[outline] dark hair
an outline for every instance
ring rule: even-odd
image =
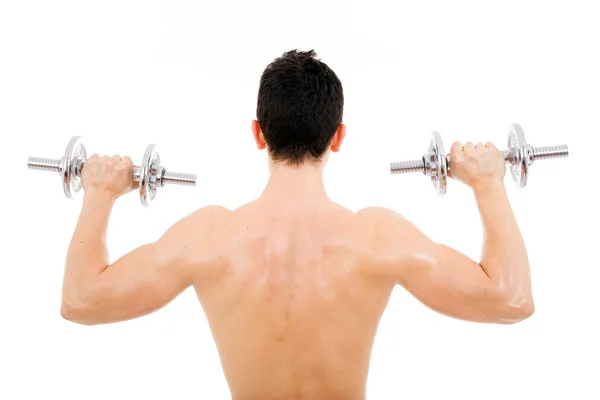
[[[263,132],[271,157],[277,161],[283,161],[289,164],[301,165],[305,161],[319,161],[331,143],[332,138],[342,121],[344,99],[342,85],[335,73],[324,63],[317,58],[314,50],[307,51],[291,50],[271,62],[264,71],[261,77],[258,95],[257,118]]]

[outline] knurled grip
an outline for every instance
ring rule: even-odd
[[[195,186],[197,177],[195,174],[168,171],[160,165],[160,157],[154,149],[156,145],[149,145],[145,152],[142,165],[133,167],[132,180],[139,183],[140,198],[143,205],[148,206],[155,196],[157,188],[167,185]],[[69,198],[73,198],[74,194],[81,189],[81,174],[87,160],[87,153],[81,136],[75,136],[68,143],[64,156],[59,159],[53,159],[37,157],[29,157],[27,163],[29,169],[45,171],[58,173],[61,177],[64,193]]]
[[[536,160],[545,160],[568,157],[569,153],[568,145],[560,145],[540,147],[533,147],[527,143],[522,129],[519,124],[511,124],[508,136],[508,149],[501,151],[505,162],[510,165],[510,173],[513,179],[520,187],[524,187],[527,183],[529,166]],[[420,172],[430,177],[439,196],[445,194],[447,177],[450,172],[451,158],[449,154],[442,156],[444,147],[441,137],[438,132],[433,132],[428,152],[419,160],[396,161],[390,163],[390,174],[407,174]]]
[[[546,160],[560,158],[565,158],[569,156],[569,150],[567,145],[554,145],[556,146],[533,147],[532,150],[532,160]],[[424,159],[419,160],[413,160],[393,162],[390,163],[390,172],[393,174],[403,174],[420,172],[426,174]],[[511,164],[511,150],[503,150],[502,152],[506,163]],[[449,167],[450,167],[451,157],[449,153],[446,158]]]

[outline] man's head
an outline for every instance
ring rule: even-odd
[[[306,162],[315,163],[321,161],[329,150],[338,151],[345,134],[345,128],[342,121],[344,99],[342,85],[335,73],[324,63],[317,59],[314,50],[304,52],[293,50],[287,52],[269,64],[262,74],[258,95],[257,114],[257,121],[253,121],[252,128],[259,149],[267,148],[273,161],[298,166]]]

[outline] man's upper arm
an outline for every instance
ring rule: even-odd
[[[206,238],[215,226],[230,212],[222,207],[212,206],[203,208],[187,216],[176,223],[156,242],[144,245],[122,256],[98,275],[87,291],[85,309],[82,313],[88,323],[107,323],[135,318],[157,310],[167,304],[192,284],[199,271],[190,254],[197,249],[201,249]]]
[[[379,208],[366,210],[366,218],[370,219],[373,227],[377,274],[395,284],[401,285],[428,307],[443,314],[457,318],[481,322],[493,320],[502,313],[496,309],[504,305],[501,298],[501,293],[478,263],[461,253],[447,246],[435,243],[412,224],[401,216],[390,210]]]

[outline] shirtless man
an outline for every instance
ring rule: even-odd
[[[161,308],[192,285],[210,324],[233,400],[364,399],[371,351],[378,324],[394,287],[400,284],[430,308],[451,317],[480,322],[508,324],[528,318],[534,311],[527,254],[503,184],[505,165],[501,153],[491,144],[455,143],[451,148],[453,177],[472,188],[484,227],[485,237],[480,263],[472,260],[457,251],[429,239],[408,221],[391,210],[375,207],[353,212],[328,200],[321,177],[330,151],[338,152],[344,138],[342,86],[335,73],[310,52],[290,51],[268,65],[261,78],[256,119],[251,125],[258,149],[268,149],[270,178],[261,197],[233,211],[217,206],[204,207],[179,221],[157,241],[138,248],[109,265],[105,240],[108,219],[116,198],[132,190],[132,164],[130,158],[91,156],[83,172],[84,199],[81,213],[66,257],[61,316],[79,324],[105,324],[139,317]]]

